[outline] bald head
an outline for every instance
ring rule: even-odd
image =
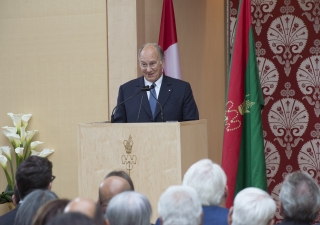
[[[65,213],[72,212],[78,212],[88,216],[89,217],[93,219],[96,223],[97,224],[104,224],[103,212],[102,211],[99,205],[92,200],[90,199],[84,198],[80,198],[80,197],[70,201],[70,203],[65,207],[64,211]]]
[[[99,189],[99,201],[100,205],[102,208],[103,212],[105,212],[108,204],[111,199],[116,195],[125,191],[127,191],[132,190],[132,189],[128,181],[123,178],[116,176],[112,176],[107,178],[100,184]]]

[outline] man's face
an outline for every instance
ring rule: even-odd
[[[164,59],[161,63],[160,58],[157,50],[154,46],[150,45],[148,45],[144,47],[145,48],[141,51],[139,63],[140,67],[140,68],[146,80],[153,83],[158,80],[161,76],[164,65]]]

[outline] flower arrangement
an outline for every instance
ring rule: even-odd
[[[8,202],[12,202],[12,196],[14,192],[15,176],[15,172],[19,165],[23,161],[32,155],[36,155],[40,157],[46,157],[54,152],[54,150],[44,149],[40,152],[35,151],[35,148],[44,142],[36,141],[31,142],[31,140],[38,130],[25,131],[29,120],[33,114],[18,114],[8,113],[13,122],[14,127],[7,127],[9,126],[2,127],[4,135],[8,138],[14,150],[15,158],[15,171],[13,167],[13,162],[11,154],[11,148],[8,146],[0,146],[0,164],[3,169],[6,176],[7,182],[7,186],[5,190],[0,196],[0,204]],[[10,165],[10,173],[7,167],[8,160]]]

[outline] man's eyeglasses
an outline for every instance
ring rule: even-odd
[[[152,69],[156,68],[159,63],[161,64],[161,61],[157,61],[159,62],[152,62],[148,64],[144,62],[140,62],[140,64],[141,68],[146,69],[147,69],[149,65],[151,69],[152,67]]]
[[[57,176],[52,175],[51,180],[52,183],[56,177]]]

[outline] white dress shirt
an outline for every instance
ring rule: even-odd
[[[163,73],[160,78],[155,82],[154,83],[156,84],[155,89],[157,100],[159,95],[159,94],[163,78]],[[153,83],[149,81],[147,81],[144,77],[144,81],[145,85],[147,85],[151,86]],[[148,99],[150,98],[150,91],[147,91]]]

